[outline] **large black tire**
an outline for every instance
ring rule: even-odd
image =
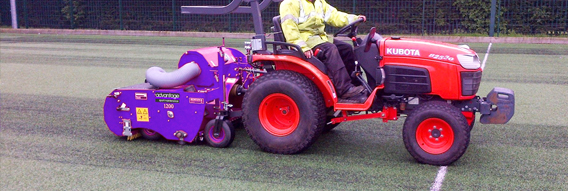
[[[233,126],[228,123],[227,121],[223,121],[222,124],[221,130],[218,137],[215,137],[214,135],[215,119],[209,121],[206,125],[204,135],[206,141],[210,146],[218,148],[224,148],[230,146],[230,145],[233,141],[235,136],[235,132]]]
[[[469,130],[469,126],[466,119],[459,109],[443,101],[431,101],[423,104],[416,108],[407,118],[404,124],[403,131],[403,139],[406,148],[413,157],[419,162],[434,165],[448,165],[459,159],[465,152],[469,144],[470,137]]]
[[[267,152],[281,154],[293,154],[301,152],[313,144],[322,131],[325,124],[325,106],[322,94],[313,82],[306,77],[298,73],[290,71],[275,71],[264,75],[257,79],[250,87],[244,97],[243,104],[243,123],[248,134],[255,143],[263,150]]]
[[[158,133],[152,130],[148,129],[142,129],[138,132],[140,132],[143,138],[150,140],[158,140],[162,138],[162,136]]]

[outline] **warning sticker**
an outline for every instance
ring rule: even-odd
[[[204,103],[204,99],[202,98],[189,98],[189,103],[194,104],[202,104]]]
[[[149,119],[148,108],[142,108],[136,107],[136,111],[137,121],[142,122],[149,122]]]

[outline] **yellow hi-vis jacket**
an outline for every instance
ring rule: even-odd
[[[335,27],[342,27],[356,20],[357,16],[339,11],[324,0],[314,0],[313,3],[306,0],[284,0],[280,5],[279,11],[281,20],[282,30],[287,42],[299,45],[304,53],[317,45],[329,41],[325,29],[325,23]]]

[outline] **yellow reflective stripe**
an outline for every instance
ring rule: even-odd
[[[324,13],[323,11],[323,7],[324,7],[321,1],[319,0],[315,0],[314,5],[314,10],[315,12],[318,7],[321,8],[322,12],[321,10],[322,15]]]
[[[332,9],[336,9],[333,6],[329,5],[328,4],[327,12],[324,13],[324,21],[327,22],[329,22],[327,21],[331,18],[332,14]],[[323,6],[322,8],[322,12],[324,12],[323,10]]]
[[[351,23],[355,21],[357,17],[356,15],[348,15],[348,22]]]
[[[297,25],[298,23],[299,22],[297,17],[292,14],[288,14],[286,15],[282,18],[281,19],[281,23],[285,22],[287,20],[291,20],[295,22]]]
[[[298,18],[298,22],[296,23],[302,23],[306,21],[307,21],[308,17],[306,17],[303,5],[302,0],[298,0],[300,8],[300,17]]]
[[[299,0],[300,10],[300,16],[297,23],[300,24],[305,22],[310,18],[315,16],[319,16],[322,18],[324,18],[323,9],[322,3],[318,0],[315,1],[314,3],[314,7],[321,7],[322,13],[318,13],[317,10],[317,9],[312,10],[309,14],[306,15],[303,5],[302,0]]]
[[[300,39],[297,43],[297,45],[299,45],[301,47],[307,47],[307,43],[305,41],[301,40]]]
[[[312,13],[311,11],[307,18],[310,18],[315,16],[319,16],[323,18],[323,15],[314,11]]]

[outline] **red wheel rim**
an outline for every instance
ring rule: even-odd
[[[156,132],[152,130],[148,129],[143,129],[143,132],[147,135],[151,136],[156,134]]]
[[[286,136],[290,134],[296,130],[300,119],[300,115],[298,107],[292,98],[284,94],[280,93],[274,93],[264,98],[260,105],[259,110],[259,119],[262,125],[266,131],[273,135],[278,136]]]
[[[444,153],[450,149],[453,144],[454,140],[454,134],[452,129],[450,125],[445,121],[441,119],[437,118],[429,118],[420,123],[416,131],[416,139],[419,146],[426,152],[432,154],[440,154]]]

